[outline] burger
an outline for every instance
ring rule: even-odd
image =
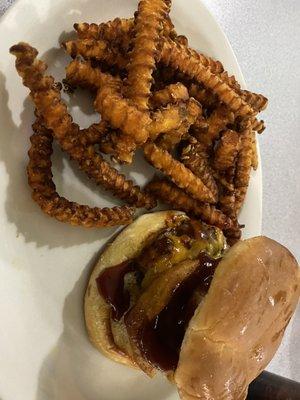
[[[280,344],[286,327],[295,310],[300,292],[300,276],[297,261],[287,249],[275,241],[262,236],[240,241],[229,247],[221,230],[189,218],[186,214],[176,211],[162,211],[142,216],[122,231],[103,252],[90,277],[85,296],[84,307],[86,326],[91,341],[100,352],[114,361],[143,371],[151,377],[158,371],[162,371],[177,387],[181,398],[186,400],[199,399],[246,399],[249,384],[258,376],[271,360]]]

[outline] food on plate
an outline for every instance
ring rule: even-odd
[[[147,143],[144,147],[144,153],[147,160],[156,168],[168,176],[178,187],[183,189],[195,199],[212,203],[216,202],[216,198],[200,179],[181,163],[173,158],[171,154],[152,143]]]
[[[127,224],[131,222],[134,213],[134,209],[127,206],[108,208],[93,208],[86,205],[81,205],[70,201],[63,197],[59,196],[56,190],[51,169],[51,158],[53,137],[51,131],[44,127],[41,120],[37,119],[33,126],[34,134],[30,137],[31,147],[28,152],[29,160],[27,171],[29,184],[33,191],[32,197],[46,214],[53,217],[62,222],[66,222],[76,226],[79,225],[86,227],[101,227]]]
[[[68,114],[66,106],[62,100],[58,87],[54,85],[54,79],[50,76],[43,76],[46,67],[45,63],[36,59],[37,55],[37,51],[26,43],[21,43],[12,47],[11,51],[16,57],[16,67],[20,75],[23,79],[24,85],[29,88],[38,113],[42,116],[45,124],[52,131],[55,138],[61,146],[78,164],[83,171],[106,189],[111,191],[121,199],[125,199],[128,203],[143,207],[152,208],[154,204],[154,199],[150,198],[147,194],[142,193],[139,188],[135,186],[116,170],[107,163],[95,150],[93,146],[83,146],[81,143],[80,127],[72,121],[72,117]]]
[[[200,178],[213,195],[217,197],[218,195],[218,190],[213,174],[212,170],[209,163],[209,156],[206,149],[206,145],[198,141],[194,137],[190,137],[182,151],[181,156],[181,160],[184,165],[193,172],[196,176]]]
[[[216,146],[214,160],[214,164],[215,168],[219,171],[224,171],[231,167],[235,162],[239,149],[239,144],[240,138],[237,132],[231,130],[227,130],[222,133],[219,141]]]
[[[183,211],[200,219],[210,225],[212,225],[225,230],[234,227],[234,221],[218,209],[212,204],[200,202],[187,195],[184,191],[172,183],[165,180],[154,179],[145,188],[152,193],[157,199],[161,200],[173,209]]]
[[[138,5],[138,9],[134,17],[134,36],[132,42],[132,49],[130,53],[128,67],[127,65],[128,75],[125,84],[125,92],[128,98],[136,105],[138,109],[144,110],[148,110],[149,106],[149,99],[151,91],[152,79],[152,74],[154,70],[159,51],[159,43],[163,27],[163,22],[169,14],[171,4],[171,0],[141,0]]]
[[[269,363],[280,344],[286,327],[296,307],[300,292],[300,276],[297,262],[289,251],[278,243],[266,237],[257,237],[239,242],[229,248],[224,235],[220,229],[189,218],[186,214],[176,211],[164,211],[142,216],[122,231],[103,252],[90,277],[85,296],[84,306],[86,325],[90,339],[97,349],[112,360],[141,370],[151,376],[158,370],[163,371],[171,382],[175,383],[182,399],[245,399],[249,385]]]
[[[230,243],[241,237],[241,226],[238,222],[238,215],[245,199],[252,169],[257,169],[258,161],[256,135],[264,130],[264,124],[256,115],[267,107],[267,100],[263,95],[250,92],[241,87],[235,77],[225,70],[221,62],[190,47],[186,36],[177,33],[169,15],[171,0],[141,0],[133,17],[129,19],[116,18],[112,21],[97,23],[79,22],[73,25],[78,38],[62,42],[61,46],[73,59],[66,67],[66,77],[62,82],[69,95],[78,87],[87,90],[94,101],[95,112],[99,114],[98,122],[83,129],[73,121],[61,96],[62,85],[46,74],[47,65],[37,58],[38,52],[28,44],[22,42],[9,49],[16,57],[16,68],[29,90],[36,109],[41,132],[47,133],[49,144],[51,135],[87,176],[125,202],[124,213],[129,216],[128,206],[150,209],[155,207],[158,199],[193,216],[221,228]],[[149,184],[150,190],[144,191],[111,165],[132,164],[138,150],[143,152],[146,161],[163,174],[163,183]],[[51,180],[50,168],[46,175],[39,175],[41,188],[45,189]],[[39,199],[41,207],[46,213],[66,222],[70,217],[58,217]],[[132,212],[130,208],[130,218],[113,218],[105,225],[130,222]],[[93,223],[78,223],[85,226],[101,226],[101,219],[94,218]],[[35,141],[42,140],[35,133]],[[160,184],[163,189],[161,194],[158,189]],[[59,196],[54,189],[53,196]]]

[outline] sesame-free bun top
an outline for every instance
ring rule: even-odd
[[[196,311],[187,329],[181,349],[178,367],[175,373],[175,379],[181,398],[185,400],[242,400],[246,398],[248,386],[263,370],[271,360],[280,344],[286,327],[297,305],[300,289],[298,264],[290,252],[280,244],[266,237],[258,237],[238,242],[225,255],[217,268],[207,295]]]

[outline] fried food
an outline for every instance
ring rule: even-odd
[[[224,82],[222,81],[220,77],[212,72],[212,69],[199,62],[198,57],[191,51],[184,46],[178,43],[174,44],[172,40],[166,38],[163,44],[160,61],[177,69],[203,85],[217,95],[220,100],[231,110],[237,115],[246,116],[251,115],[255,115],[256,111],[248,104],[231,88]]]
[[[99,59],[102,61],[106,62],[110,65],[114,65],[121,69],[125,69],[128,63],[127,57],[120,53],[117,47],[112,46],[104,40],[86,39],[81,39],[79,40],[72,40],[62,43],[62,46],[69,55],[73,58],[80,56],[88,60],[91,59]]]
[[[202,108],[198,102],[194,99],[190,98],[187,103],[186,111],[187,111],[185,118],[182,121],[180,125],[177,129],[170,130],[163,135],[160,136],[156,142],[158,146],[166,150],[170,151],[174,149],[183,139],[186,139],[190,128],[197,120],[201,116],[202,112]]]
[[[98,24],[82,22],[73,25],[78,38],[64,42],[62,46],[73,59],[66,68],[65,91],[70,94],[78,87],[88,90],[94,98],[94,109],[99,115],[98,122],[84,129],[74,123],[60,94],[61,89],[51,76],[44,75],[47,65],[37,59],[37,50],[24,43],[12,47],[11,52],[17,56],[16,67],[25,84],[30,90],[38,115],[62,148],[78,163],[80,169],[96,182],[130,205],[150,209],[156,205],[155,197],[164,197],[165,202],[175,204],[186,210],[191,209],[201,219],[218,225],[228,232],[228,237],[237,238],[240,233],[237,217],[245,197],[249,181],[251,166],[256,170],[258,161],[255,132],[261,133],[265,128],[264,123],[255,116],[267,106],[267,99],[262,95],[243,89],[237,80],[226,71],[221,62],[190,48],[186,37],[177,33],[169,15],[171,0],[141,0],[134,18],[124,19],[119,18]],[[159,196],[157,182],[155,196],[143,192],[102,157],[101,153],[108,155],[113,163],[131,164],[138,148],[143,149],[146,160],[168,177],[173,183],[161,183],[164,192]],[[247,135],[247,131],[251,132],[251,141]],[[176,202],[174,192],[179,197]]]
[[[196,176],[187,168],[181,163],[175,159],[166,151],[160,148],[153,143],[147,143],[144,147],[144,153],[147,160],[156,168],[161,171],[166,175],[180,188],[191,195],[194,199],[205,202],[212,203],[216,202],[216,198],[206,186],[201,179]]]
[[[221,131],[226,129],[228,124],[234,123],[234,113],[227,108],[227,107],[221,104],[216,107],[209,117],[208,117],[204,126],[203,125],[203,121],[199,121],[201,122],[200,128],[196,123],[193,134],[199,141],[207,146],[211,146],[216,139],[218,138]]]
[[[240,145],[240,149],[237,158],[235,177],[234,186],[235,184],[235,205],[236,213],[238,213],[244,201],[249,183],[252,163],[253,149],[252,141],[253,139],[253,133],[251,129],[247,129],[240,134],[241,141]]]
[[[262,94],[258,94],[251,92],[247,90],[243,90],[242,92],[242,96],[245,101],[255,110],[258,112],[260,112],[266,109],[268,103],[268,99],[264,96]]]
[[[130,60],[128,66],[128,75],[126,83],[126,94],[140,110],[148,110],[151,86],[153,81],[152,74],[154,70],[158,51],[158,45],[163,27],[163,22],[165,17],[170,12],[171,0],[141,0],[138,5],[138,9],[135,15],[134,27],[135,35],[133,42],[133,48],[130,56]]]
[[[256,135],[255,131],[252,131],[252,162],[251,164],[253,169],[256,170],[257,170],[258,166],[258,159],[257,144]]]
[[[202,143],[197,141],[195,138],[191,137],[189,140],[187,145],[183,149],[181,156],[181,160],[186,167],[190,170],[198,177],[199,177],[206,186],[211,192],[216,199],[218,195],[218,189],[215,181],[213,175],[212,171],[209,164],[209,156],[207,152],[206,146]]]
[[[155,109],[156,108],[160,107],[165,106],[171,103],[175,103],[179,101],[187,101],[189,98],[189,94],[188,90],[185,86],[185,85],[179,82],[175,83],[177,84],[172,84],[168,85],[164,88],[153,93],[153,94],[150,100],[151,108]]]
[[[239,146],[239,137],[238,133],[232,130],[228,130],[223,132],[219,141],[216,146],[214,154],[214,167],[218,170],[223,171],[229,168],[235,164],[235,160],[238,152]]]
[[[27,169],[28,182],[32,190],[32,197],[46,214],[53,217],[59,221],[68,223],[75,226],[92,227],[102,227],[129,224],[132,220],[134,209],[127,206],[107,208],[90,207],[86,205],[81,205],[70,201],[58,194],[54,183],[51,168],[52,141],[53,141],[52,131],[44,127],[39,119],[33,125],[34,134],[30,137],[31,147],[28,153],[29,157],[29,161]]]
[[[79,126],[72,121],[72,117],[68,114],[66,106],[61,99],[60,92],[54,84],[54,79],[50,76],[43,76],[46,69],[46,63],[36,59],[38,51],[25,43],[20,43],[9,50],[16,56],[16,67],[19,74],[23,79],[24,85],[30,89],[32,99],[47,128],[52,130],[54,138],[58,141],[63,150],[67,152],[78,164],[80,169],[86,173],[89,177],[94,179],[96,183],[101,184],[106,190],[110,190],[115,196],[139,207],[152,208],[156,201],[140,191],[140,187],[134,185],[115,169],[110,166],[95,150],[93,146],[85,147],[81,142],[81,136]]]
[[[177,186],[166,180],[155,180],[146,185],[146,190],[151,192],[154,196],[170,206],[175,210],[180,210],[185,212],[189,215],[197,217],[210,225],[216,226],[221,229],[228,229],[232,228],[234,224],[233,221],[214,206],[208,203],[201,203],[188,196],[183,190],[178,188]]]

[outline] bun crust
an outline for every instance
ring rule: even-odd
[[[157,232],[165,227],[167,220],[175,216],[186,215],[178,211],[163,211],[143,215],[136,220],[122,231],[115,239],[103,252],[90,277],[84,300],[84,309],[86,325],[89,337],[94,346],[104,355],[112,360],[125,365],[138,368],[128,352],[122,351],[115,343],[111,328],[110,307],[98,292],[96,281],[97,278],[103,270],[109,267],[117,265],[123,262],[136,257],[144,246],[144,243],[150,235]]]
[[[182,400],[203,399],[225,400],[230,399],[241,400],[246,398],[248,386],[268,364],[278,348],[287,325],[297,305],[300,289],[300,279],[297,261],[286,248],[274,241],[265,237],[258,237],[239,242],[226,253],[216,270],[214,277],[207,295],[190,322],[182,345],[179,362],[175,375],[175,380]]]

